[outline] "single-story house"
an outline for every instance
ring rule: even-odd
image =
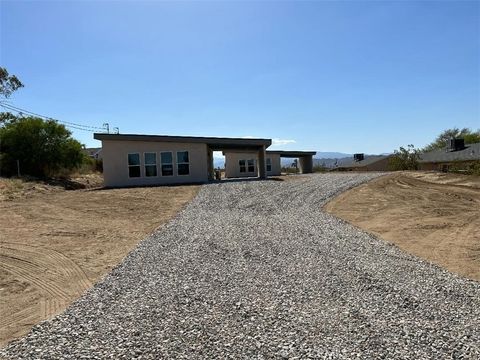
[[[257,172],[258,157],[256,153],[237,152],[235,151],[224,151],[223,154],[225,157],[225,177],[228,178],[249,177],[256,176]],[[300,173],[311,173],[313,169],[313,157],[317,152],[301,151],[266,151],[266,170],[267,176],[277,176],[281,175],[281,158],[299,158],[299,167]]]
[[[214,166],[213,151],[224,151],[229,163],[236,164],[236,169],[231,168],[230,175],[236,173],[239,177],[256,176],[263,179],[276,173],[277,166],[274,162],[278,154],[270,153],[268,161],[266,149],[272,144],[272,139],[250,138],[232,138],[177,136],[95,133],[93,138],[102,141],[102,150],[104,181],[106,187],[119,187],[153,185],[189,183],[204,183],[214,179]],[[312,157],[314,153],[303,153],[304,173],[311,172]],[[236,155],[229,154],[250,154],[244,159],[232,160]],[[251,164],[250,159],[254,159],[253,172]]]
[[[351,160],[344,162],[340,165],[331,171],[389,171],[389,160],[392,155],[374,155],[365,157],[364,153],[358,153],[360,154],[355,154]]]
[[[423,153],[420,155],[419,164],[421,170],[432,170],[447,171],[453,168],[460,170],[466,170],[476,162],[480,161],[480,143],[464,144],[463,139],[452,139],[446,148]]]

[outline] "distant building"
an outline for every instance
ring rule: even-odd
[[[362,153],[357,153],[359,154],[354,154],[353,158],[349,161],[345,161],[340,165],[331,170],[333,171],[389,171],[389,160],[393,155],[378,155],[366,156]]]
[[[100,160],[101,158],[102,160],[102,148],[86,148],[82,150],[86,155],[92,158]]]
[[[431,170],[448,171],[454,168],[460,170],[466,170],[476,162],[480,161],[480,143],[468,144],[465,145],[463,139],[451,139],[451,140],[446,148],[432,151],[421,154],[419,159],[420,169],[423,170]]]

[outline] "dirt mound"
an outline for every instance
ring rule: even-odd
[[[404,250],[426,259],[457,273],[472,279],[480,280],[480,208],[480,178],[472,176],[426,172],[403,172],[380,178],[342,194],[326,205],[326,210],[340,217],[397,245]]]
[[[99,188],[103,186],[103,176],[99,173],[93,173],[91,174],[77,175],[70,178],[47,179],[27,178],[0,178],[0,201],[5,200],[12,200],[20,198],[30,197],[39,193],[43,194],[52,192],[56,192],[66,190],[74,190]]]

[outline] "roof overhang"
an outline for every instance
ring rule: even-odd
[[[94,133],[94,139],[104,141],[131,141],[154,142],[164,142],[187,143],[201,143],[205,144],[215,151],[220,150],[227,150],[231,149],[236,150],[258,150],[264,146],[267,148],[271,145],[272,141],[271,139],[254,138],[237,138],[215,137],[204,137],[182,136],[156,135],[124,134],[118,134]]]

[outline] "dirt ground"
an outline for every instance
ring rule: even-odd
[[[99,175],[81,179],[88,189],[76,190],[65,190],[63,186],[0,178],[0,347],[15,338],[26,334],[33,325],[59,313],[122,260],[137,243],[171,218],[196,195],[199,186],[182,186],[118,189],[94,189],[101,181]]]
[[[429,172],[403,172],[382,177],[363,185],[345,192],[326,205],[325,210],[398,246],[408,252],[444,267],[453,272],[480,281],[480,178],[472,176]]]

